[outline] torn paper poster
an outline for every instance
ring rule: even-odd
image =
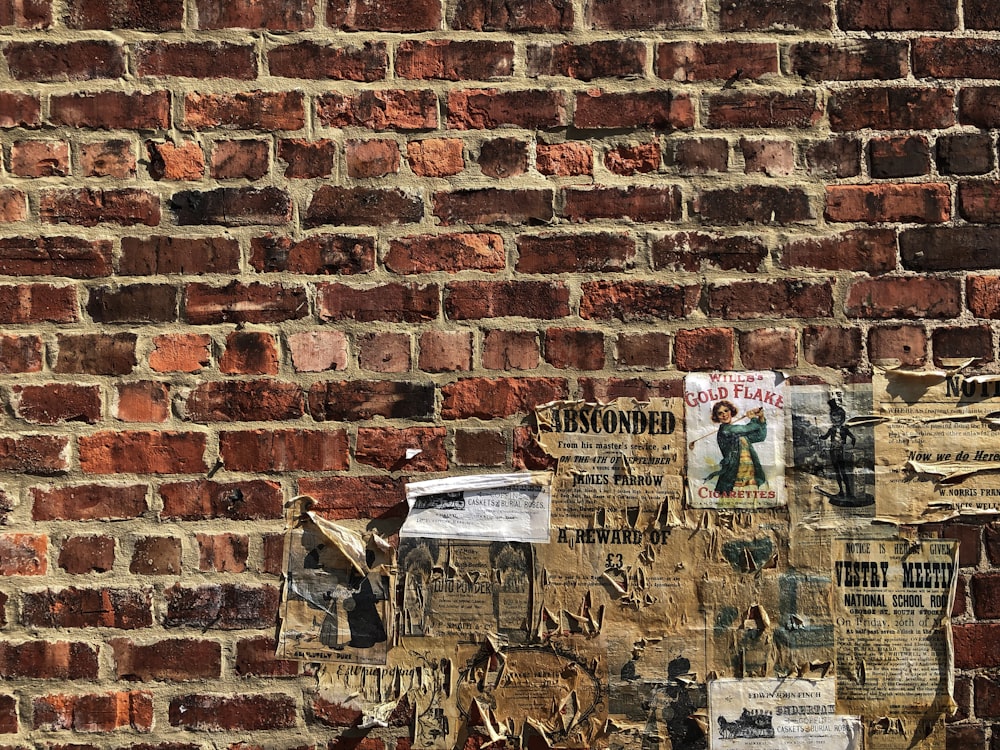
[[[773,372],[691,373],[685,379],[685,399],[688,448],[687,472],[691,507],[725,510],[766,508],[786,505],[784,470],[785,397],[782,374]]]
[[[533,605],[538,586],[534,547],[530,544],[518,542],[489,542],[445,540],[430,538],[402,538],[399,545],[398,566],[402,597],[398,612],[397,635],[429,639],[444,636],[460,636],[469,641],[479,641],[491,635],[513,643],[525,643],[533,633]]]
[[[668,511],[678,511],[684,457],[681,403],[678,399],[655,398],[646,403],[623,398],[604,404],[581,402],[552,402],[536,409],[539,444],[546,453],[558,459],[558,467],[553,484],[553,523],[569,519],[575,523],[603,512],[631,508],[660,513],[665,519]]]
[[[939,520],[962,513],[996,513],[1000,508],[1000,434],[997,417],[1000,412],[1000,380],[936,371],[928,373],[895,370],[876,374],[873,380],[876,414],[885,420],[876,426],[876,509],[878,518],[899,523],[920,523]]]
[[[551,475],[546,472],[524,472],[520,473],[463,476],[409,483],[406,490],[409,513],[399,532],[401,537],[414,537],[492,541],[544,542],[548,540],[551,491]]]
[[[867,750],[901,750],[905,748],[944,748],[943,715],[952,710],[953,664],[951,645],[950,616],[957,578],[957,542],[950,540],[913,540],[897,538],[888,542],[835,540],[833,567],[838,709],[864,717]]]
[[[365,538],[348,528],[326,520],[305,508],[309,503],[309,498],[298,498],[293,503],[293,517],[284,541],[285,582],[281,607],[281,626],[276,654],[280,658],[308,661],[323,661],[374,664],[385,663],[391,628],[391,602],[394,589],[392,548],[372,533]]]
[[[836,682],[832,677],[815,680],[780,678],[756,679],[719,679],[708,682],[709,720],[712,750],[862,750],[862,733],[859,718],[836,714]]]

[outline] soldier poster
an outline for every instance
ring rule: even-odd
[[[687,473],[691,507],[727,510],[768,508],[786,505],[784,444],[785,414],[785,397],[782,374],[773,372],[692,373],[686,377],[684,394],[688,447]]]
[[[950,617],[957,577],[957,542],[950,540],[913,540],[899,538],[882,541],[835,540],[833,568],[835,627],[837,658],[837,700],[840,711],[865,717],[866,750],[901,750],[914,747],[930,750],[944,747],[943,715],[951,710],[953,686]]]

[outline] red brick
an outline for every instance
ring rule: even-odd
[[[0,91],[0,127],[4,128],[19,127],[36,127],[40,125],[40,101],[37,95],[14,92]]]
[[[815,213],[808,194],[802,189],[763,185],[753,185],[741,188],[724,188],[703,191],[696,196],[692,208],[704,223],[722,225],[769,224],[786,225],[800,223],[811,223],[815,221]]]
[[[218,287],[203,283],[192,283],[185,286],[183,309],[187,322],[194,325],[205,325],[221,323],[272,323],[302,318],[308,315],[308,301],[304,288],[277,284],[245,283],[234,281],[225,286]]]
[[[492,129],[509,126],[531,129],[548,129],[568,125],[566,103],[562,92],[549,90],[522,90],[512,91],[490,88],[449,91],[447,100],[448,126],[455,129]]]
[[[540,357],[538,336],[534,331],[511,331],[499,329],[486,330],[483,336],[483,367],[487,369],[500,370],[530,370],[538,367]]]
[[[1000,277],[994,276],[970,276],[967,280],[967,293],[968,306],[973,315],[980,318],[1000,318]]]
[[[356,727],[361,723],[362,715],[360,710],[343,704],[329,701],[325,699],[320,695],[315,695],[308,707],[309,722],[328,727]],[[384,750],[384,742],[382,746],[379,750]],[[376,750],[373,748],[367,748],[364,750]],[[358,740],[369,739],[359,737]],[[360,750],[361,741],[357,746]]]
[[[86,127],[105,129],[137,129],[148,130],[165,129],[170,126],[170,92],[158,91],[147,94],[139,92],[131,93],[108,91],[51,96],[49,121],[55,126]]]
[[[298,384],[268,379],[248,380],[206,381],[197,385],[179,406],[184,418],[200,423],[240,421],[278,421],[299,418],[304,412],[304,403],[302,391]]]
[[[17,80],[52,82],[121,78],[125,71],[125,60],[123,47],[113,42],[101,40],[85,40],[65,43],[43,42],[12,42],[5,45],[4,53],[12,77]]]
[[[166,384],[153,381],[136,381],[116,384],[116,393],[117,399],[114,405],[113,411],[115,418],[128,422],[150,422],[159,423],[166,422],[170,416],[170,401],[169,390]]]
[[[219,434],[219,452],[227,470],[260,473],[272,473],[294,471],[340,471],[349,468],[348,452],[349,448],[347,435],[344,430],[315,430],[293,429],[269,430],[257,429],[244,431],[224,431]]]
[[[699,287],[694,285],[684,286],[648,281],[596,281],[583,283],[581,287],[580,316],[585,319],[611,320],[616,319],[628,322],[685,318],[694,311],[699,301],[701,292]]]
[[[137,363],[136,354],[136,334],[132,333],[104,334],[94,334],[56,335],[58,348],[53,371],[61,373],[108,375],[125,375],[131,373]]]
[[[441,8],[438,3],[427,0],[331,0],[327,7],[326,21],[329,26],[349,31],[410,32],[439,30],[441,20]]]
[[[684,371],[713,370],[731,370],[734,365],[734,334],[731,328],[702,328],[677,331],[675,338],[675,362],[678,369]]]
[[[885,319],[890,318],[947,318],[957,316],[961,310],[961,291],[959,279],[946,278],[912,277],[890,278],[886,277],[880,279],[858,280],[851,284],[845,303],[845,311],[848,316]]]
[[[0,286],[0,322],[17,324],[47,321],[66,323],[78,320],[77,301],[74,287],[58,287],[41,284]]]
[[[74,521],[97,520],[112,520],[138,518],[147,511],[147,485],[121,485],[110,486],[87,484],[63,487],[33,487],[29,490],[32,501],[32,520],[37,521],[68,520]]]
[[[411,369],[412,363],[411,352],[412,344],[410,335],[405,333],[382,332],[364,334],[357,337],[358,356],[359,366],[364,370],[387,373],[396,373],[407,372]]]
[[[862,346],[861,333],[859,329],[836,326],[810,326],[803,329],[803,355],[806,361],[817,366],[826,367],[856,368],[860,362]]]
[[[219,359],[219,371],[227,374],[274,375],[278,373],[278,358],[277,343],[273,334],[261,331],[236,330],[227,335],[224,351]]]
[[[85,679],[96,680],[98,676],[98,647],[82,642],[32,640],[18,644],[7,641],[0,644],[0,674],[6,679],[25,677],[30,678],[73,680]]]
[[[232,140],[230,141],[217,141],[213,144],[211,158],[211,175],[216,179],[236,179],[257,180],[267,175],[269,170],[269,144],[264,140]]]
[[[14,696],[6,695],[0,696],[0,733],[5,734],[16,734],[19,730],[19,724],[17,700]],[[7,750],[16,750],[11,746],[7,746]]]
[[[919,366],[925,362],[927,353],[926,334],[922,326],[912,325],[901,325],[870,328],[868,335],[868,347],[870,360],[877,365],[881,362],[897,362],[905,366]]]
[[[42,341],[39,336],[31,335],[21,336],[0,334],[0,374],[39,372],[42,368]]]
[[[1000,183],[989,181],[959,182],[958,193],[959,212],[966,221],[982,223],[994,223],[997,209],[1000,205]]]
[[[572,222],[581,222],[599,219],[630,219],[635,222],[678,221],[682,216],[681,193],[677,186],[664,186],[601,187],[593,188],[568,188],[563,191],[563,207],[560,215]]]
[[[718,138],[687,138],[670,142],[668,150],[665,155],[665,161],[670,166],[676,167],[681,174],[693,175],[728,171],[729,157],[729,144],[726,139]]]
[[[308,396],[309,412],[316,421],[344,421],[365,420],[380,416],[390,419],[426,419],[434,414],[435,387],[431,384],[380,380],[372,381],[352,380],[320,382],[310,387]]]
[[[861,169],[861,141],[847,137],[833,137],[826,140],[804,142],[800,146],[805,164],[806,171],[809,175],[826,178],[843,178],[859,176]]]
[[[582,143],[571,142],[550,144],[536,143],[536,167],[541,174],[565,177],[572,176],[589,175],[593,173],[593,156],[592,149],[589,145]]]
[[[907,43],[901,41],[877,39],[851,39],[848,43],[814,42],[803,42],[792,45],[788,50],[790,70],[796,75],[817,81],[840,80],[887,80],[906,77],[909,71]]]
[[[164,591],[167,609],[163,622],[164,627],[184,627],[227,631],[232,630],[272,628],[278,609],[279,598],[278,590],[270,585],[252,586],[234,583],[226,583],[189,588],[177,584]]]
[[[445,372],[466,371],[472,369],[473,344],[471,331],[455,331],[429,330],[422,333],[419,340],[420,349],[418,365],[423,372]]]
[[[988,676],[976,676],[974,684],[975,710],[977,717],[995,717],[1000,715],[1000,685]]]
[[[605,357],[604,334],[598,331],[576,328],[563,329],[551,328],[545,331],[544,340],[544,348],[545,360],[554,367],[558,369],[597,370],[604,368]]]
[[[719,19],[720,29],[725,32],[738,31],[771,30],[785,32],[792,30],[828,30],[832,28],[832,17],[830,5],[826,0],[743,0],[739,2],[727,2],[722,5]]]
[[[998,229],[993,226],[966,226],[924,227],[904,230],[900,233],[899,242],[904,268],[911,270],[932,271],[989,269],[997,266],[989,251],[998,236]]]
[[[131,141],[118,139],[79,144],[80,164],[84,177],[112,177],[122,179],[136,176],[136,158]]]
[[[683,379],[661,380],[635,377],[631,378],[594,378],[580,377],[578,381],[580,399],[589,402],[608,402],[618,398],[630,398],[640,401],[647,401],[653,398],[676,398],[683,395]],[[545,467],[543,462],[538,468],[555,468]]]
[[[284,535],[277,533],[265,533],[262,539],[260,562],[256,569],[263,573],[278,576],[283,575],[284,559],[283,549],[284,543]]]
[[[208,470],[204,456],[207,440],[205,433],[185,432],[106,431],[79,437],[80,467],[85,474],[117,474],[121,473],[166,474],[202,473]]]
[[[411,169],[416,175],[426,177],[448,177],[459,173],[464,170],[463,147],[463,140],[451,138],[430,138],[417,141],[412,141],[407,144],[407,156]]]
[[[117,679],[121,680],[146,682],[163,680],[176,681],[186,681],[217,678],[221,677],[221,645],[217,642],[202,640],[175,638],[162,640],[147,644],[139,644],[124,638],[114,638],[109,643],[113,650],[115,674]]]
[[[106,573],[115,566],[115,540],[108,536],[72,536],[65,539],[59,552],[59,567],[71,575],[85,575],[89,573]]]
[[[280,139],[278,143],[278,158],[285,162],[287,166],[284,171],[284,177],[292,179],[305,179],[331,176],[336,156],[336,145],[333,141],[326,139],[320,139],[313,141],[302,139]]]
[[[315,498],[313,509],[324,517],[333,520],[364,518],[368,519],[383,518],[400,518],[406,514],[405,487],[403,480],[385,476],[361,476],[355,477],[336,476],[320,478],[301,478],[298,483],[298,492]]]
[[[259,676],[264,677],[296,677],[299,671],[299,666],[297,662],[275,658],[275,639],[269,636],[258,636],[239,640],[236,645],[236,658],[234,668],[236,674],[243,677]]]
[[[0,4],[0,26],[14,26],[19,28],[40,29],[49,27],[52,22],[52,15],[51,0],[28,0],[24,2],[17,0],[12,0]]]
[[[139,537],[136,541],[129,569],[131,573],[142,575],[180,575],[182,567],[181,562],[181,555],[182,551],[180,539],[169,537]]]
[[[0,534],[0,576],[31,576],[44,575],[47,571],[48,537],[43,534],[13,533]]]
[[[496,179],[511,178],[525,173],[528,168],[528,143],[516,138],[495,138],[482,143],[477,161],[483,174]]]
[[[314,227],[326,224],[337,225],[365,225],[384,226],[393,224],[419,222],[424,216],[424,206],[421,198],[398,189],[384,189],[360,187],[340,187],[323,185],[314,193],[307,209],[303,222],[306,227]]]
[[[122,238],[122,253],[119,263],[120,273],[128,275],[190,274],[213,273],[236,273],[239,269],[239,245],[235,239],[223,237],[189,238],[162,236],[151,236],[146,238],[128,237]]]
[[[434,193],[434,213],[445,226],[460,222],[472,224],[488,224],[493,223],[512,224],[549,222],[553,216],[553,192],[546,189],[528,189],[506,190],[487,188]]]
[[[651,247],[653,268],[680,271],[698,272],[714,268],[723,270],[752,272],[759,271],[768,253],[767,247],[756,238],[744,236],[731,236],[694,232],[671,233],[654,240]]]
[[[762,173],[769,177],[778,177],[791,175],[795,169],[795,163],[794,144],[787,140],[741,138],[740,145],[744,160],[744,170],[745,174]]]
[[[110,223],[128,226],[139,224],[150,226],[159,226],[161,215],[159,197],[145,190],[130,188],[104,190],[84,189],[56,189],[42,191],[39,197],[39,217],[42,222],[53,223],[67,223],[88,227],[95,226],[100,223]]]
[[[19,190],[12,188],[0,188],[0,223],[11,223],[25,220],[28,216],[27,197],[25,193]]]
[[[210,359],[209,347],[212,339],[206,334],[163,334],[152,338],[153,348],[149,355],[149,367],[156,372],[180,372],[195,373],[208,366]]]
[[[49,695],[32,698],[32,724],[35,729],[44,731],[63,730],[91,733],[105,733],[120,729],[129,729],[140,732],[151,732],[153,720],[153,698],[148,692],[131,691],[81,695]]]
[[[656,74],[661,78],[684,82],[723,80],[758,79],[765,76],[779,73],[777,45],[764,43],[727,41],[700,43],[684,41],[658,44],[656,48]]]
[[[19,140],[11,145],[9,162],[10,170],[17,177],[36,177],[67,176],[70,170],[69,157],[69,146],[65,141]]]
[[[523,235],[517,237],[518,258],[516,270],[522,273],[569,273],[581,271],[623,271],[634,267],[636,252],[635,242],[630,236],[623,233],[604,233]]]
[[[398,172],[400,165],[400,155],[399,148],[395,141],[382,139],[364,141],[356,140],[347,140],[345,147],[345,158],[348,176],[352,178],[377,178]]]
[[[218,518],[237,521],[274,519],[282,517],[283,496],[280,485],[276,482],[260,480],[229,483],[221,483],[204,480],[167,484],[160,485],[160,494],[163,500],[162,517],[183,521],[209,520]]]
[[[892,230],[874,229],[858,229],[820,238],[808,238],[788,241],[782,246],[780,254],[780,266],[786,268],[803,267],[824,270],[847,270],[862,271],[873,274],[885,273],[894,269],[896,264],[896,235]]]
[[[986,737],[985,727],[980,724],[970,724],[966,725],[950,724],[946,728],[946,747],[974,748],[980,748],[985,747]]]
[[[121,629],[132,629],[149,627],[152,623],[152,588],[132,588],[124,589],[104,588],[86,589],[70,587],[64,589],[35,592],[22,592],[21,597],[21,623],[29,627],[48,628],[84,628],[105,627]]]
[[[656,332],[648,333],[623,333],[618,334],[616,349],[616,362],[621,367],[632,367],[654,369],[666,369],[671,362],[670,353],[670,334]]]
[[[456,464],[464,466],[500,466],[505,464],[507,453],[507,443],[504,435],[491,430],[456,430],[454,434],[455,456]]]
[[[315,330],[303,331],[286,335],[286,345],[294,369],[298,372],[321,372],[329,370],[343,370],[347,366],[349,355],[347,337],[342,331]]]
[[[107,3],[100,0],[67,0],[66,26],[76,29],[139,29],[153,31],[181,30],[184,13],[184,0],[120,0],[114,3]]]
[[[402,429],[384,428],[362,428],[358,430],[357,445],[354,456],[358,462],[391,471],[423,472],[432,471],[444,471],[448,469],[447,453],[445,447],[446,431],[444,427],[414,427]],[[410,450],[420,451],[414,456],[408,459],[406,454]]]
[[[479,40],[463,41],[441,40],[413,41],[405,39],[397,47],[395,61],[396,76],[409,79],[440,79],[453,81],[472,80],[490,80],[511,75],[513,71],[514,42]]]
[[[981,619],[995,619],[1000,617],[1000,573],[992,572],[981,572],[973,575],[971,579],[971,589],[973,596],[973,605],[976,616]]]
[[[364,236],[336,235],[325,234],[308,236],[298,240],[291,237],[270,234],[251,239],[250,264],[257,270],[263,272],[277,271],[318,275],[323,274],[350,275],[372,271],[375,265],[375,244],[373,238]]]
[[[172,322],[177,319],[177,288],[171,285],[161,284],[132,284],[120,286],[104,286],[91,288],[86,308],[89,316],[96,323],[125,323]]]
[[[440,288],[436,285],[398,284],[394,283],[363,289],[357,289],[341,283],[321,283],[317,285],[318,313],[322,320],[343,320],[347,319],[368,322],[379,320],[398,322],[422,322],[435,319],[439,312]]]
[[[459,0],[452,23],[452,27],[459,30],[523,32],[564,32],[571,30],[574,24],[573,4],[565,0],[551,0],[546,2],[528,1],[515,4],[502,3],[495,0]]]
[[[762,328],[739,332],[739,346],[742,365],[748,370],[779,370],[785,368],[794,368],[798,366],[797,335],[796,330],[784,328]]]
[[[629,40],[604,40],[585,44],[562,43],[555,45],[529,44],[527,48],[527,75],[533,78],[544,76],[565,76],[580,80],[588,81],[598,78],[618,78],[639,77],[645,75],[646,47],[642,42]]]
[[[232,227],[258,225],[285,226],[292,217],[292,203],[290,195],[279,187],[239,187],[223,188],[207,191],[179,191],[172,196],[170,203],[179,225],[218,225]]]
[[[302,79],[348,80],[363,82],[382,80],[386,77],[388,62],[387,50],[384,42],[367,42],[361,46],[343,47],[319,44],[309,41],[277,46],[268,52],[268,64],[271,75]]]
[[[955,124],[954,107],[954,92],[944,88],[896,87],[868,87],[852,89],[838,90],[830,96],[827,107],[832,131],[853,131],[869,128],[884,130],[913,130],[947,128]]]
[[[815,92],[809,89],[791,93],[779,92],[750,93],[742,92],[714,94],[708,97],[708,114],[706,125],[711,128],[808,128],[817,124],[823,114]]]
[[[236,573],[241,573],[245,571],[249,550],[249,539],[248,535],[230,534],[206,534],[200,533],[196,535],[199,547],[199,570],[203,572]]]
[[[312,28],[315,22],[314,0],[230,0],[223,5],[209,0],[196,0],[199,29],[254,28],[267,29],[273,31],[302,31]]]
[[[992,334],[988,326],[971,326],[967,327],[947,327],[933,329],[932,338],[935,365],[942,366],[944,358],[963,359],[974,356],[977,365],[995,361],[992,339]],[[1000,562],[1000,554],[997,561]]]
[[[661,152],[659,143],[654,141],[649,143],[626,144],[610,147],[605,153],[604,160],[606,168],[612,173],[624,176],[659,171],[661,160]]]
[[[935,30],[951,30],[956,28],[958,21],[957,0],[931,0],[917,4],[900,4],[887,0],[838,0],[838,19],[840,27],[845,30],[878,31]]]
[[[1000,9],[990,0],[966,0],[963,2],[964,18],[966,27],[972,29],[980,29],[993,30],[1000,29]]]
[[[172,726],[193,730],[212,731],[245,731],[287,729],[293,728],[296,724],[297,710],[294,700],[290,696],[282,694],[226,695],[191,694],[172,698],[169,706],[169,721]]]
[[[13,386],[11,390],[11,405],[16,416],[30,423],[39,424],[55,424],[68,421],[80,421],[92,424],[101,419],[102,400],[99,386],[64,383],[50,383],[42,385]]]
[[[302,91],[275,92],[245,91],[231,94],[189,93],[185,95],[183,127],[189,130],[224,128],[247,130],[299,130],[305,125],[305,101]]]
[[[588,19],[595,29],[620,30],[694,29],[703,28],[702,4],[693,0],[668,0],[664,2],[656,2],[652,0],[628,0],[624,2],[613,2],[609,0],[596,0],[588,9]]]
[[[507,267],[503,241],[501,235],[490,233],[453,233],[437,235],[421,235],[390,240],[389,249],[384,261],[387,268],[397,273],[407,274],[440,271],[452,273],[464,270],[500,271]]]
[[[456,320],[480,319],[513,316],[546,319],[554,319],[569,315],[569,290],[563,282],[532,281],[464,281],[448,283],[446,287],[445,309],[449,319]]]
[[[437,94],[430,90],[395,90],[361,91],[353,94],[331,93],[316,97],[316,113],[319,123],[328,127],[364,127],[374,131],[397,130],[406,131],[436,129],[439,123]]]
[[[552,471],[556,469],[557,461],[543,451],[539,445],[533,427],[524,425],[513,428],[512,437],[512,463],[514,468],[520,470],[545,470]]]
[[[753,319],[779,316],[797,318],[828,317],[833,314],[833,292],[831,281],[812,283],[797,280],[735,282],[708,286],[705,291],[704,301],[710,314],[729,319]]]
[[[160,41],[150,41],[136,44],[132,48],[136,73],[142,77],[164,77],[169,76],[208,79],[219,78],[231,78],[243,80],[251,80],[257,77],[257,63],[253,46],[220,42],[187,42],[175,43]]]
[[[941,174],[969,175],[983,174],[992,170],[996,161],[996,155],[991,136],[986,133],[964,133],[951,136],[940,136],[936,142],[936,156],[938,169]]]
[[[688,128],[694,126],[694,114],[693,105],[688,95],[662,90],[621,93],[608,92],[596,89],[577,94],[573,122],[576,128],[588,129],[653,128],[659,130],[668,130]]]
[[[441,414],[442,419],[459,419],[470,418],[491,419],[531,413],[536,405],[565,398],[568,394],[567,381],[562,378],[466,378],[442,386],[443,400]]]

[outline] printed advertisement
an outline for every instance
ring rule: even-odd
[[[1000,380],[995,376],[981,378],[940,371],[918,372],[896,370],[877,374],[873,379],[877,414],[886,421],[876,426],[876,504],[878,517],[901,523],[919,523],[941,520],[961,512],[997,512],[1000,507]]]
[[[688,447],[687,473],[691,507],[725,510],[769,508],[786,505],[785,477],[785,395],[782,374],[773,372],[691,373],[685,379],[685,407]]]
[[[837,715],[835,679],[831,678],[814,680],[783,678],[762,679],[720,679],[709,682],[708,689],[712,750],[861,750],[862,734],[860,721],[855,717]]]
[[[950,709],[953,688],[950,619],[957,577],[957,542],[950,540],[911,540],[898,538],[884,541],[835,540],[832,574],[835,590],[838,708],[846,713],[862,715],[866,720],[866,750],[895,750],[944,747],[943,714]]]

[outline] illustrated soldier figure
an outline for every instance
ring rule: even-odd
[[[847,418],[846,412],[835,399],[831,398],[828,402],[831,426],[821,439],[830,441],[829,451],[830,459],[838,486],[838,493],[830,498],[831,502],[840,498],[849,501],[854,501],[853,474],[851,463],[846,454],[846,444],[849,439],[852,448],[856,446],[856,437],[846,424]]]

